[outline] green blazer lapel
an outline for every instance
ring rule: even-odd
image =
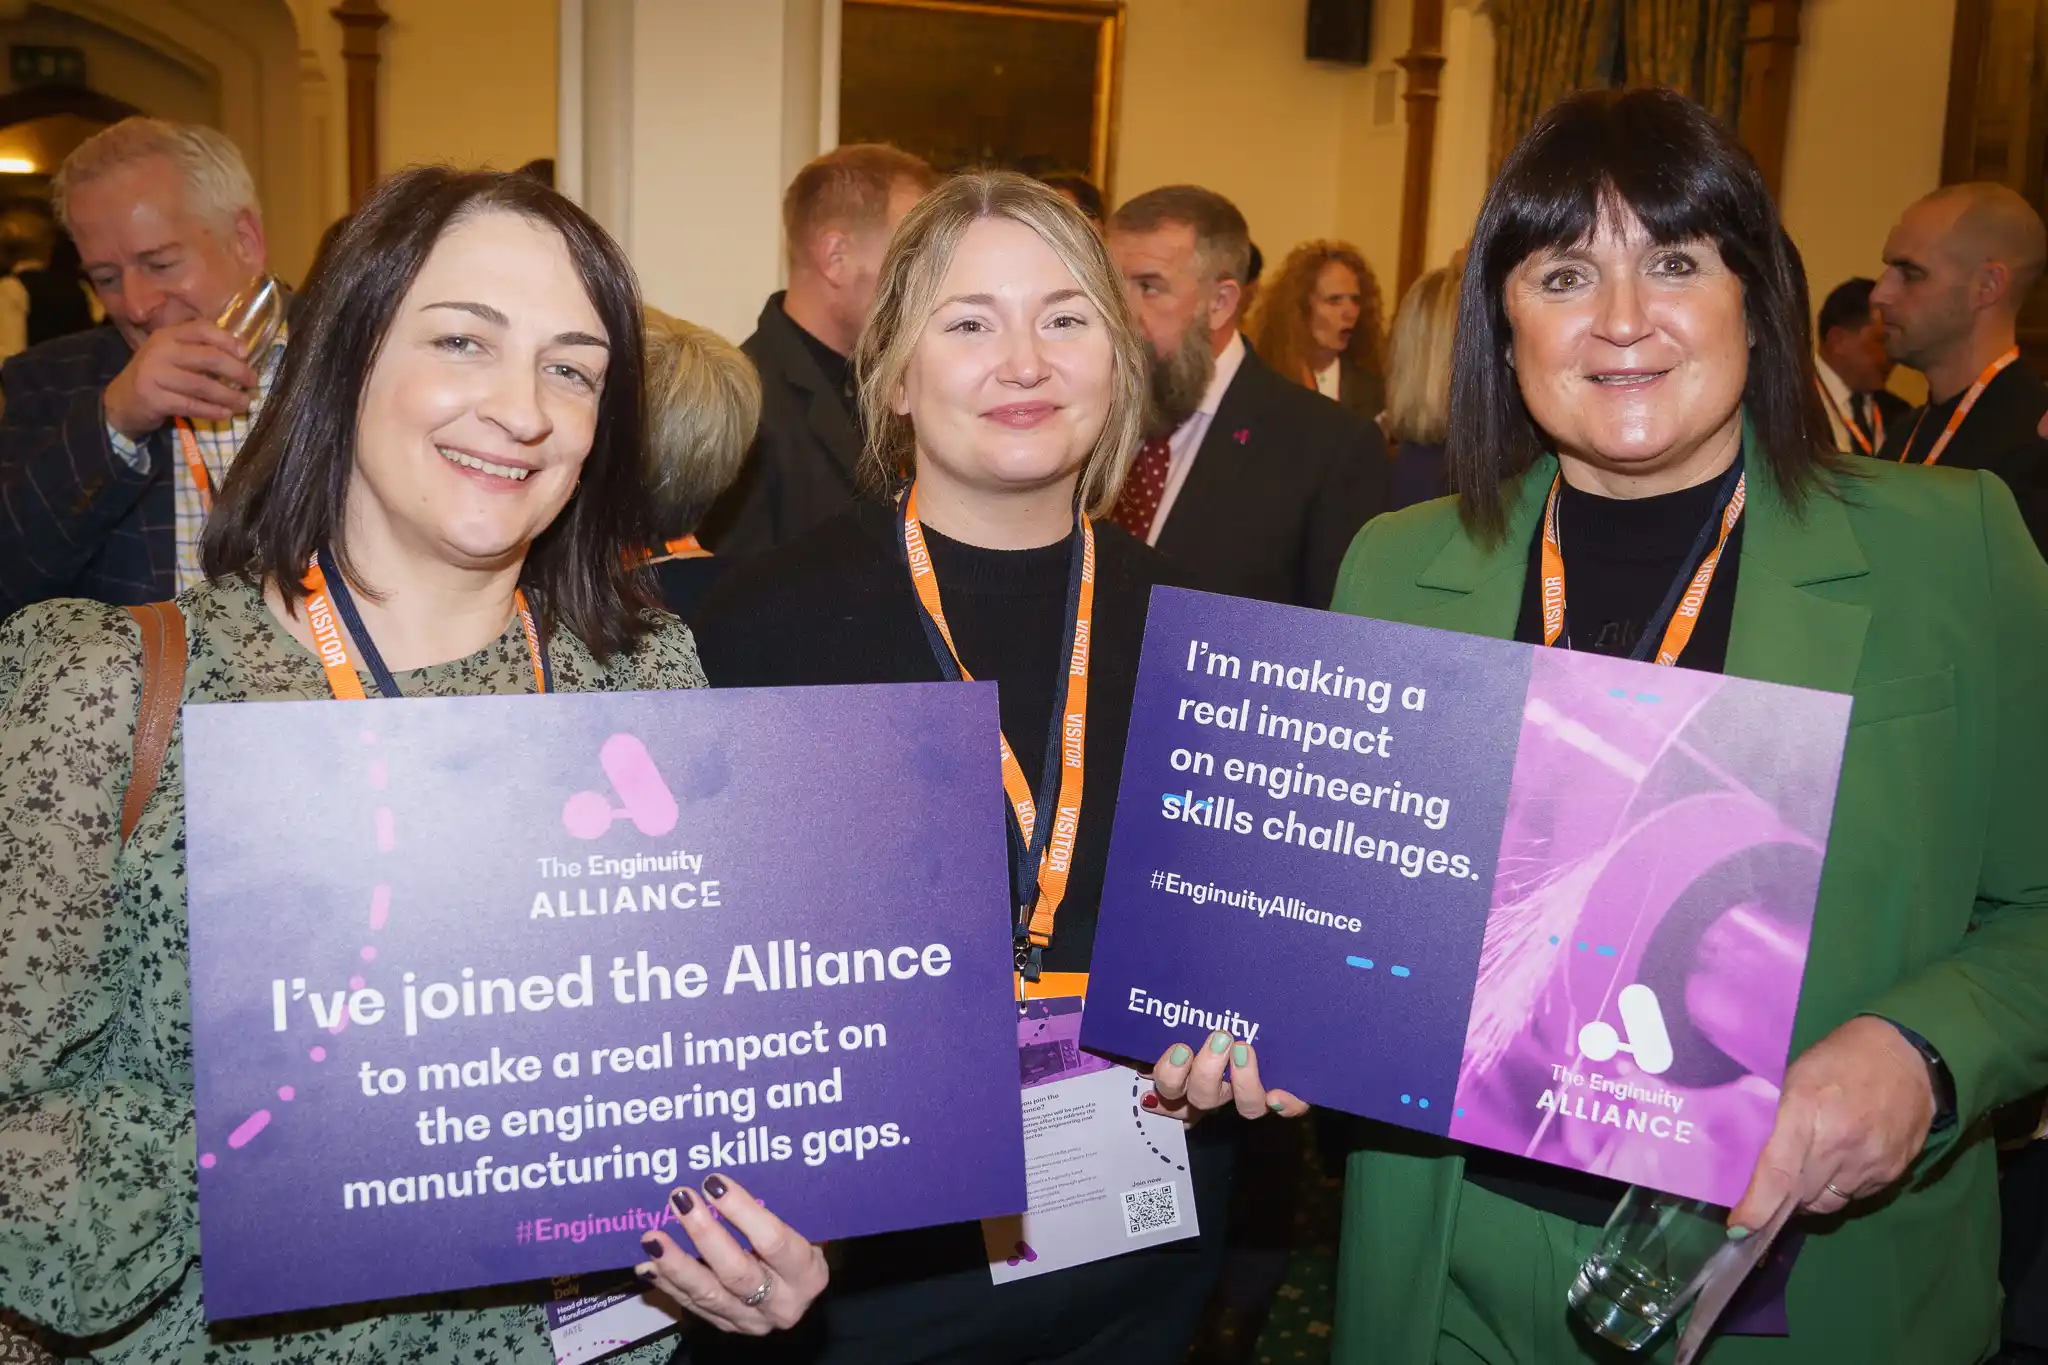
[[[1752,458],[1736,603],[1725,671],[1737,676],[1840,693],[1853,691],[1871,613],[1867,607],[1810,590],[1818,586],[1867,576],[1868,565],[1840,495],[1854,496],[1854,477],[1831,474],[1796,514],[1784,501],[1761,458]]]
[[[1420,588],[1438,590],[1413,616],[1413,623],[1502,639],[1513,639],[1523,600],[1530,543],[1557,468],[1554,456],[1541,457],[1507,493],[1506,534],[1491,548],[1479,546],[1468,534],[1454,534],[1415,581]]]

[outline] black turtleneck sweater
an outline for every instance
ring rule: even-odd
[[[692,1342],[698,1358],[714,1362],[809,1362],[829,1337],[834,1360],[1091,1361],[1113,1358],[1117,1365],[1178,1362],[1220,1260],[1235,1124],[1211,1118],[1188,1133],[1201,1237],[997,1287],[990,1284],[979,1226],[961,1224],[843,1242],[832,1289],[797,1330],[754,1342],[730,1338]],[[789,686],[941,681],[943,675],[921,624],[892,506],[865,501],[784,546],[734,566],[721,578],[692,622],[701,659],[713,686]],[[1042,774],[1064,637],[1070,543],[1018,551],[989,551],[950,539],[925,527],[953,640],[970,674],[998,684],[1001,724],[1028,779]],[[1097,566],[1083,809],[1069,886],[1044,963],[1047,972],[1088,970],[1151,586],[1185,581],[1167,559],[1110,523],[1097,523]],[[1014,906],[960,907],[1012,924]],[[991,818],[1004,808],[991,790]]]
[[[1646,629],[1661,635],[1666,622],[1653,619],[1677,576],[1697,567],[1687,559],[1701,527],[1713,516],[1720,482],[1718,478],[1692,488],[1638,500],[1610,499],[1562,485],[1558,529],[1566,569],[1566,632],[1558,645],[1613,656],[1629,656]],[[1625,1184],[1475,1147],[1467,1150],[1467,1175],[1474,1183],[1527,1205],[1586,1224],[1603,1224],[1626,1188]],[[1718,674],[1724,669],[1733,616],[1744,524],[1740,521],[1731,534],[1691,638],[1677,665]],[[1527,576],[1515,638],[1522,643],[1542,643],[1541,584],[1542,529],[1540,520],[1529,549]]]
[[[1611,656],[1629,656],[1646,630],[1655,630],[1660,641],[1666,620],[1652,621],[1677,576],[1697,567],[1686,559],[1702,526],[1713,516],[1720,478],[1687,489],[1642,499],[1612,499],[1561,485],[1558,534],[1565,562],[1566,620],[1561,646]],[[1723,670],[1732,619],[1744,523],[1739,522],[1731,534],[1680,666],[1715,673]],[[1525,643],[1542,644],[1541,585],[1541,522],[1529,550],[1529,565],[1515,639]]]

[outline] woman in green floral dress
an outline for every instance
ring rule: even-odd
[[[345,695],[463,696],[532,691],[654,690],[705,685],[687,629],[656,610],[627,552],[645,543],[646,491],[639,456],[642,342],[637,289],[624,255],[582,211],[529,179],[428,168],[394,177],[352,219],[302,301],[280,378],[223,489],[204,544],[209,582],[180,596],[190,642],[184,701],[299,700]],[[0,1113],[0,1311],[51,1335],[56,1349],[114,1362],[551,1362],[536,1285],[207,1327],[198,1255],[180,739],[174,730],[160,781],[126,844],[119,834],[142,680],[136,625],[126,611],[69,599],[26,608],[0,628]],[[683,1223],[713,1264],[663,1265],[662,1284],[693,1311],[748,1332],[792,1322],[823,1285],[825,1267],[810,1248],[765,1266],[724,1237],[701,1199]],[[343,646],[364,671],[327,669],[311,647],[307,602],[316,552],[328,589],[361,605]],[[758,1310],[741,1302],[770,1269],[778,1291]],[[327,1257],[326,1247],[281,1244],[277,1257]],[[667,1358],[674,1344],[661,1342],[628,1358]]]

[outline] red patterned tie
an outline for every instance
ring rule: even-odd
[[[1161,437],[1145,441],[1134,458],[1111,519],[1141,541],[1149,540],[1151,528],[1164,494],[1171,458],[1169,438]]]

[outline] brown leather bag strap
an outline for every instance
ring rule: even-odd
[[[188,656],[184,616],[174,601],[127,607],[141,630],[143,673],[134,738],[131,778],[121,812],[121,842],[125,844],[137,825],[147,801],[156,788],[179,711]]]

